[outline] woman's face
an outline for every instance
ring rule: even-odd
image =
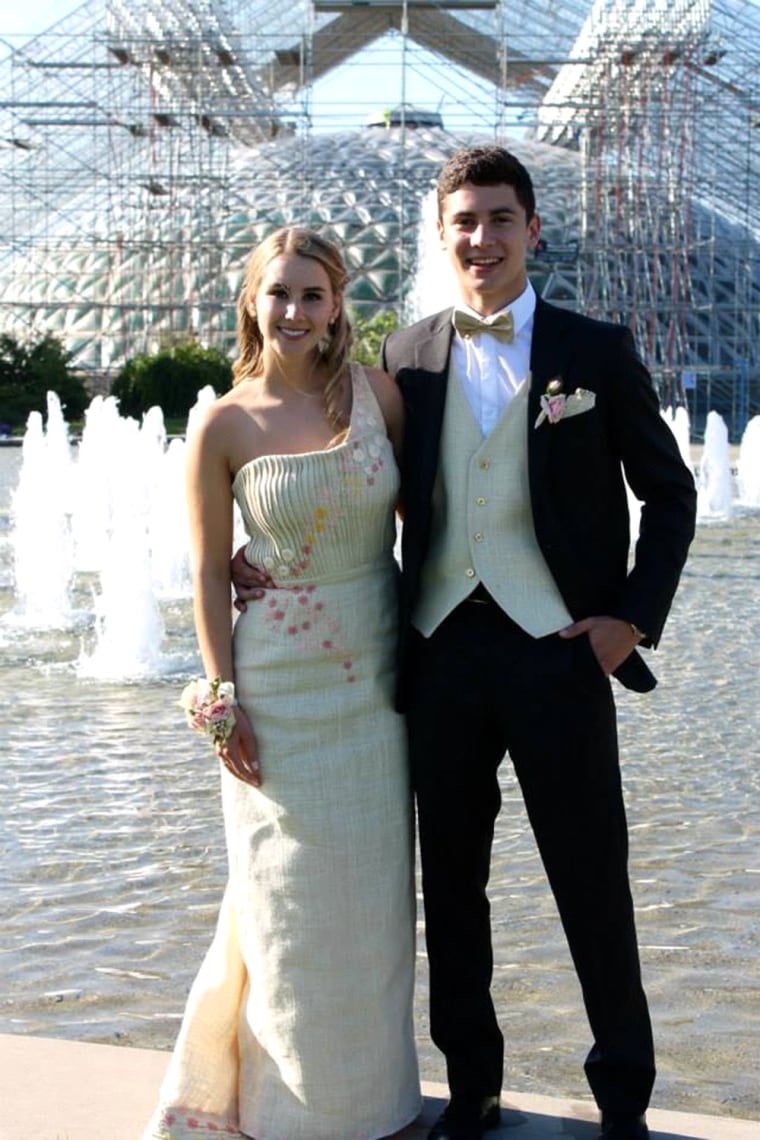
[[[271,261],[266,268],[252,302],[251,312],[255,315],[266,347],[281,355],[302,355],[315,349],[327,333],[329,324],[335,320],[340,311],[341,297],[333,291],[327,272],[317,260],[294,253],[284,253]]]

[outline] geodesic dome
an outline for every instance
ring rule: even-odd
[[[398,131],[370,129],[314,136],[298,142],[287,136],[240,150],[232,156],[226,181],[224,209],[212,208],[192,186],[173,189],[171,210],[130,211],[128,202],[109,214],[111,233],[105,232],[105,219],[79,213],[80,225],[101,229],[101,240],[88,249],[73,248],[69,232],[48,236],[44,263],[24,278],[0,279],[0,296],[14,290],[14,301],[35,310],[37,323],[63,335],[85,365],[96,369],[119,363],[142,343],[154,349],[165,335],[199,333],[233,351],[235,304],[250,249],[276,226],[293,223],[314,225],[342,245],[350,273],[349,301],[359,312],[370,313],[385,308],[403,308],[416,269],[421,207],[447,154],[473,140],[455,137],[440,129],[416,129],[403,142]],[[577,156],[539,144],[517,146],[532,170],[546,203],[546,237],[559,246],[578,239],[573,201],[578,189]],[[559,300],[574,299],[572,275],[548,289]]]
[[[562,0],[561,4],[494,0],[411,3],[405,26],[397,0],[304,0],[291,9],[263,0],[88,0],[69,17],[0,64],[0,328],[18,335],[57,332],[89,373],[109,377],[127,356],[188,334],[233,351],[234,304],[248,250],[264,233],[287,220],[319,225],[343,243],[352,275],[350,301],[363,313],[388,307],[409,318],[421,208],[443,158],[456,146],[496,137],[522,156],[535,176],[546,245],[530,268],[538,289],[553,300],[632,325],[642,352],[670,401],[691,384],[731,401],[731,417],[745,422],[760,404],[759,166],[756,86],[760,51],[760,10],[748,0],[681,0],[665,8],[660,0]],[[373,115],[374,126],[318,133],[311,128],[313,83],[385,33],[425,47],[429,66],[454,111],[400,106]],[[482,131],[454,129],[464,104],[481,95]],[[466,72],[481,87],[458,94]],[[360,102],[363,70],[357,65],[355,98]]]

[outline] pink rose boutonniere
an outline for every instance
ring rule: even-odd
[[[219,676],[210,681],[206,679],[196,679],[189,683],[183,691],[179,703],[185,712],[188,723],[195,731],[211,736],[214,745],[222,743],[228,739],[235,726],[234,708],[236,704],[234,685],[230,682],[223,682]]]
[[[569,397],[562,392],[562,380],[558,377],[549,381],[545,392],[540,396],[540,405],[541,409],[533,427],[537,428],[546,420],[550,424],[555,424],[566,418],[588,411],[595,406],[596,396],[594,392],[581,388],[576,388],[575,392]]]
[[[565,412],[566,400],[565,394],[561,391],[562,383],[560,379],[556,378],[549,382],[546,391],[540,398],[541,412],[537,420],[536,427],[546,418],[551,424],[559,422]]]

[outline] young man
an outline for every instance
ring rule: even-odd
[[[600,1111],[604,1140],[644,1140],[645,1115],[655,1074],[650,1020],[641,981],[627,864],[627,827],[621,790],[611,673],[629,688],[645,691],[656,683],[635,647],[657,645],[693,535],[696,501],[693,480],[659,411],[655,391],[627,330],[555,308],[537,298],[526,276],[526,254],[539,240],[540,224],[528,171],[505,149],[489,146],[458,151],[446,162],[438,182],[439,237],[456,274],[462,304],[391,335],[383,346],[382,365],[397,378],[405,398],[403,573],[399,705],[407,714],[421,848],[433,1039],[446,1058],[451,1100],[429,1140],[474,1140],[498,1125],[504,1048],[490,993],[492,954],[487,885],[495,820],[500,806],[498,766],[509,751],[570,946],[593,1036],[585,1071]],[[628,570],[629,524],[623,473],[643,507],[634,563]]]

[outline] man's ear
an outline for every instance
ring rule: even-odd
[[[535,248],[540,236],[541,226],[541,220],[538,213],[534,213],[528,225],[528,243],[530,248],[535,249]]]
[[[442,221],[439,217],[436,224],[439,241],[439,245],[441,249],[447,249],[447,244],[445,238],[445,229]]]

